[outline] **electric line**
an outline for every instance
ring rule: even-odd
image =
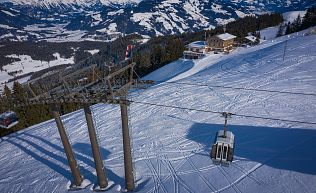
[[[231,114],[239,117],[254,118],[259,119],[272,120],[286,122],[299,123],[303,124],[307,124],[316,125],[316,122],[310,122],[300,121],[294,120],[282,119],[276,118],[266,117],[254,116],[250,115],[236,114],[233,113]]]
[[[264,89],[246,88],[240,87],[236,87],[220,85],[213,85],[202,83],[193,83],[174,81],[155,81],[154,79],[154,82],[159,83],[173,84],[184,85],[196,86],[205,87],[211,87],[228,89],[241,90],[255,91],[262,92],[276,93],[285,94],[301,95],[310,96],[316,96],[316,93],[306,93],[298,92],[282,91],[270,90]]]
[[[216,114],[221,114],[224,112],[208,110],[204,109],[198,109],[194,108],[182,107],[171,105],[159,104],[155,103],[143,102],[131,100],[126,100],[126,102],[130,102],[135,103],[146,105],[162,107],[178,109],[193,111],[204,112]],[[239,117],[252,118],[258,119],[271,120],[285,122],[297,123],[304,124],[316,125],[316,122],[311,122],[292,120],[284,119],[267,117],[255,116],[251,115],[247,115],[241,114],[233,113],[231,114]]]

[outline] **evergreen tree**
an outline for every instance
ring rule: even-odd
[[[300,30],[301,28],[301,18],[299,13],[297,17],[293,22],[292,25],[292,32],[296,32]]]
[[[13,85],[13,91],[12,95],[14,102],[24,102],[26,101],[26,97],[27,95],[25,90],[19,82],[15,81]]]
[[[13,104],[12,97],[12,93],[10,89],[7,85],[5,85],[3,93],[4,101],[4,109],[7,110],[11,109]]]
[[[302,20],[301,26],[300,30],[306,29],[312,26],[315,26],[316,24],[316,7],[311,7],[313,8],[308,8],[305,15]]]
[[[286,25],[286,29],[285,33],[286,35],[292,33],[292,27],[291,22],[288,22]]]
[[[280,24],[278,29],[276,37],[279,37],[283,35],[285,27],[285,25],[281,24]]]
[[[159,45],[154,45],[152,52],[151,50],[150,61],[152,65],[151,66],[151,70],[154,70],[160,67],[161,67],[162,63],[162,59],[163,55],[161,46]]]
[[[4,112],[5,112],[5,102],[4,98],[0,93],[0,114]]]

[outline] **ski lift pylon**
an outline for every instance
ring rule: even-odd
[[[224,130],[219,130],[216,135],[215,140],[210,153],[210,156],[214,164],[218,165],[229,166],[229,164],[233,161],[234,151],[234,140],[235,136],[234,135],[231,131],[227,131],[227,119],[233,114],[224,112],[222,114],[225,118]]]

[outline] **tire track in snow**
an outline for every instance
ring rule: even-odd
[[[147,161],[148,160],[144,160],[145,163],[150,171],[150,172],[152,175],[154,181],[154,185],[153,192],[157,192],[158,188],[158,186],[156,180],[156,176],[152,170],[152,166],[149,165]],[[150,190],[149,192],[151,192]]]
[[[162,181],[161,179],[161,183],[163,183],[170,179],[171,177],[172,179],[172,175],[169,173],[161,176],[166,176]],[[176,166],[175,170],[177,171],[180,167],[182,167],[183,164],[184,166],[185,161],[183,160]],[[164,161],[164,159],[160,157],[161,159],[161,164],[163,159]],[[149,175],[145,175],[143,176],[147,176]],[[164,163],[163,165],[165,165]],[[151,189],[150,191],[152,191]]]
[[[254,181],[259,185],[261,185],[265,188],[267,188],[268,184],[261,180],[260,180],[257,178],[251,173],[250,173],[246,176],[248,177]],[[235,164],[231,166],[235,167],[234,168],[240,171],[244,174],[247,174],[247,172],[239,166],[238,166]],[[269,191],[270,192],[274,192],[269,188],[268,187]]]
[[[225,173],[229,174],[226,172],[225,171],[221,166],[219,166],[217,167],[226,180],[237,193],[240,192],[238,193],[242,193],[239,188],[238,188],[236,184],[232,184],[228,178]]]
[[[265,164],[266,163],[274,159],[280,155],[296,147],[301,144],[311,140],[313,139],[312,137],[301,141],[293,145],[278,153],[277,153],[271,157],[268,158],[261,163],[258,163],[253,167],[249,170],[247,171],[241,176],[236,180],[229,185],[222,188],[215,192],[220,192],[225,190],[229,188],[230,188],[231,185],[236,184],[240,182],[244,179],[250,175]]]
[[[212,192],[216,192],[216,187],[211,183],[209,183],[207,179],[201,174],[201,170],[198,168],[196,166],[193,161],[192,162],[191,156],[187,156],[183,155],[183,149],[182,149],[180,144],[182,139],[183,138],[177,138],[175,135],[174,137],[175,140],[174,140],[173,144],[178,144],[177,149],[178,147],[178,150],[183,156],[187,161],[195,173],[197,173],[200,178],[201,178],[203,182]],[[216,168],[216,166],[212,165],[211,168]]]
[[[182,185],[182,187],[190,193],[192,192],[192,190],[181,178],[177,173],[178,168],[180,168],[185,162],[184,158],[181,164],[181,162],[176,166],[177,168],[174,167],[170,161],[166,153],[161,153],[161,152],[159,153],[155,153],[157,158],[160,160],[161,160],[161,162],[169,171],[170,172],[169,176],[168,176],[161,181],[161,183],[163,183],[169,179],[172,178],[173,183],[174,187],[173,192],[178,193],[180,192],[180,188],[179,190],[180,185]],[[164,149],[164,145],[163,147],[161,144],[160,149]]]
[[[207,187],[212,191],[216,190],[216,188],[213,184],[209,183],[207,179],[203,176],[199,170],[195,165],[191,159],[191,157],[188,157],[183,154],[183,149],[182,149],[180,144],[179,143],[179,139],[175,140],[176,142],[177,145],[178,143],[178,148],[179,152],[183,155],[192,168],[198,175],[202,180]]]
[[[162,183],[160,179],[159,172],[156,171],[155,168],[154,164],[152,163],[150,159],[146,160],[144,160],[147,166],[150,170],[153,175],[154,181],[154,192],[159,192],[159,188],[161,185],[162,190],[166,193],[168,192],[166,188],[163,183]],[[157,161],[159,162],[158,158]],[[153,190],[148,191],[150,192]],[[160,170],[159,168],[158,171]],[[160,167],[159,165],[158,167]]]
[[[172,176],[173,180],[175,184],[175,190],[174,188],[175,192],[174,190],[175,193],[179,193],[179,185],[181,184],[185,190],[186,189],[189,193],[193,193],[192,188],[189,187],[178,175],[175,169],[172,165],[170,161],[167,156],[168,155],[164,155],[165,160],[163,160],[163,163],[165,163]]]

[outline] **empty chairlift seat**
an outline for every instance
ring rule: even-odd
[[[18,125],[18,119],[16,113],[12,111],[7,111],[7,112],[0,114],[0,128],[8,129],[16,125],[17,123]]]
[[[210,154],[212,160],[214,164],[227,166],[233,161],[234,149],[234,135],[232,132],[228,131],[226,131],[226,135],[224,135],[224,130],[221,130],[217,132],[217,133],[214,144],[213,143],[212,148]]]

